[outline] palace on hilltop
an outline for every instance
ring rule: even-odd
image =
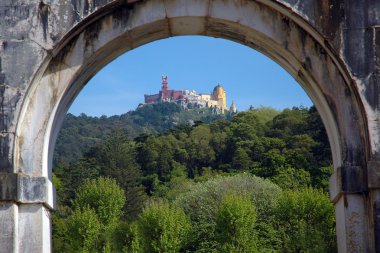
[[[211,94],[202,94],[204,93],[197,94],[195,90],[168,90],[168,76],[162,76],[162,87],[158,94],[148,95],[144,95],[145,100],[145,104],[152,104],[162,102],[172,102],[177,103],[181,105],[185,108],[213,108],[216,112],[221,113],[228,111],[234,113],[236,112],[236,107],[233,101],[229,109],[227,108],[226,101],[226,92],[223,87],[219,84],[214,88]]]

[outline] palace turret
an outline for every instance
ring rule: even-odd
[[[237,111],[237,109],[233,101],[232,101],[229,112],[232,113],[236,113]]]

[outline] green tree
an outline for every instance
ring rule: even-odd
[[[133,243],[134,251],[138,252],[163,253],[177,253],[185,246],[190,228],[190,223],[188,218],[185,214],[182,209],[164,200],[157,200],[149,203],[147,207],[143,211],[137,222],[137,230],[136,228],[137,235]]]
[[[255,234],[256,218],[256,210],[249,198],[239,195],[234,195],[232,194],[224,196],[218,208],[216,219],[216,239],[219,245],[220,252],[231,253],[231,252],[240,253],[245,253],[258,252],[256,247],[257,239]]]
[[[84,253],[99,252],[99,239],[101,235],[101,228],[102,226],[94,209],[87,207],[75,210],[71,216],[67,219],[66,224],[66,228],[67,244],[66,248],[64,252],[78,252]]]
[[[98,250],[108,251],[113,249],[113,241],[112,239],[117,228],[123,212],[123,207],[125,203],[125,197],[124,192],[118,185],[114,179],[100,177],[98,179],[86,181],[84,185],[80,187],[73,202],[74,209],[79,215],[89,209],[95,214],[101,226],[100,228],[101,234],[97,242]],[[77,231],[82,231],[80,225]],[[71,217],[67,218],[70,222]]]
[[[217,252],[219,243],[216,238],[216,230],[217,211],[225,195],[242,196],[246,196],[256,209],[257,218],[256,222],[257,244],[258,249],[267,250],[273,249],[279,244],[277,233],[274,228],[272,222],[273,209],[281,190],[278,186],[267,180],[253,176],[247,173],[243,173],[232,176],[219,176],[206,181],[195,184],[189,188],[189,191],[178,196],[175,202],[183,208],[185,212],[190,218],[192,226],[192,230],[189,245],[187,251],[208,252]]]
[[[99,177],[98,179],[92,180],[87,181],[84,185],[79,188],[74,201],[73,200],[73,205],[75,209],[80,209],[88,207],[94,209],[99,219],[102,224],[110,224],[118,221],[121,216],[123,207],[125,202],[125,197],[124,192],[118,185],[115,180],[109,178]]]
[[[183,147],[183,143],[176,139],[173,134],[166,134],[168,135],[154,136],[150,137],[144,142],[139,144],[138,150],[137,159],[140,164],[145,175],[157,174],[161,181],[165,182],[170,180],[170,173],[173,168],[173,164],[172,162],[176,159],[183,161],[183,160],[187,159],[186,151]]]
[[[215,152],[211,145],[212,135],[210,128],[206,125],[202,124],[193,129],[190,134],[188,139],[186,141],[186,149],[189,156],[188,162],[189,174],[190,177],[194,177],[197,175],[202,175],[202,168],[210,166],[215,160]]]
[[[69,247],[68,238],[68,231],[67,224],[66,220],[55,213],[53,213],[52,219],[53,223],[52,230],[52,236],[53,252],[58,253],[63,253],[68,252],[70,251]]]
[[[91,158],[83,158],[75,163],[70,164],[64,163],[60,163],[56,166],[54,170],[55,177],[55,183],[59,183],[57,186],[57,203],[60,205],[64,205],[71,206],[71,200],[75,197],[75,193],[82,184],[87,180],[93,179],[97,178],[100,174],[100,168],[98,163],[95,159]]]
[[[287,109],[283,110],[280,114],[274,117],[271,126],[271,136],[280,138],[286,140],[293,135],[301,134],[305,132],[308,128],[307,120],[308,118],[308,112],[307,108],[302,108],[294,107],[291,109]]]
[[[276,149],[273,149],[269,150],[263,154],[263,158],[261,162],[261,165],[263,169],[261,169],[254,174],[258,173],[257,174],[257,175],[265,178],[270,178],[274,177],[277,173],[278,170],[283,167],[286,166],[286,159],[284,155],[282,154],[280,150]]]
[[[335,227],[335,221],[334,208],[327,195],[320,190],[309,188],[296,190],[284,191],[281,195],[275,207],[275,213],[277,228],[281,236],[282,244],[279,252],[309,252],[314,253],[321,252],[336,252]]]
[[[311,186],[311,178],[309,172],[306,171],[302,169],[296,169],[289,167],[285,167],[287,168],[279,168],[276,175],[272,178],[272,181],[284,189],[298,189],[298,188]]]
[[[97,160],[100,167],[102,175],[106,177],[110,177],[116,180],[118,184],[124,191],[126,199],[124,208],[125,214],[128,219],[136,218],[141,211],[144,203],[147,197],[145,193],[145,190],[142,184],[142,175],[139,164],[136,161],[136,146],[133,142],[129,141],[125,133],[124,133],[119,129],[112,134],[106,137],[102,144],[98,146],[96,150],[93,150],[92,156]]]
[[[170,181],[166,184],[167,188],[167,190],[165,196],[167,199],[172,200],[182,193],[186,192],[193,184],[193,180],[189,179],[187,176],[187,168],[183,165],[179,163],[175,162],[173,162],[173,169],[171,172],[170,177]]]
[[[250,108],[249,112],[254,114],[257,118],[261,124],[267,124],[268,122],[272,121],[274,117],[278,115],[280,112],[277,110],[271,107],[262,107],[262,106],[258,108]]]
[[[313,148],[313,152],[315,159],[318,163],[320,167],[325,167],[331,165],[331,161],[332,159],[330,146],[325,128],[322,121],[320,116],[317,111],[315,106],[312,106],[308,111],[308,116],[307,121],[308,125],[307,132],[317,143]]]
[[[240,147],[236,149],[233,157],[232,164],[233,169],[238,170],[249,170],[251,162],[251,160],[247,153],[243,148]]]
[[[267,130],[267,126],[264,124],[262,122],[258,117],[253,110],[250,110],[245,112],[241,112],[237,114],[233,117],[231,126],[232,134],[233,132],[235,138],[240,138],[241,140],[246,139],[250,139],[254,136],[263,136],[266,130]]]
[[[313,171],[312,170],[313,176],[313,187],[316,187],[322,189],[326,192],[330,191],[329,190],[329,177],[333,174],[334,170],[333,165],[329,165],[331,166],[322,167]]]
[[[61,161],[69,163],[75,163],[90,149],[95,146],[116,129],[120,129],[128,134],[129,139],[133,139],[141,135],[147,135],[161,133],[165,132],[180,125],[189,125],[190,121],[197,121],[210,122],[217,119],[230,117],[226,114],[220,115],[215,115],[210,108],[193,109],[184,111],[180,105],[173,103],[166,102],[141,106],[133,110],[121,115],[94,117],[88,116],[84,114],[77,116],[71,114],[67,114],[56,142],[54,160],[54,165]]]

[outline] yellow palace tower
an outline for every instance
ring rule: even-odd
[[[226,104],[226,92],[223,87],[219,84],[214,88],[214,89],[212,93],[212,99],[218,101],[218,107],[223,111],[227,109]]]

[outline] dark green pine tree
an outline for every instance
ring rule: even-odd
[[[136,161],[136,150],[134,142],[128,140],[126,134],[121,130],[116,130],[112,135],[108,135],[102,143],[92,150],[88,155],[92,156],[97,159],[101,169],[101,175],[108,177],[114,178],[124,191],[126,198],[126,202],[124,208],[125,214],[127,219],[132,219],[137,217],[140,212],[147,197],[142,182],[142,175],[139,164]]]

